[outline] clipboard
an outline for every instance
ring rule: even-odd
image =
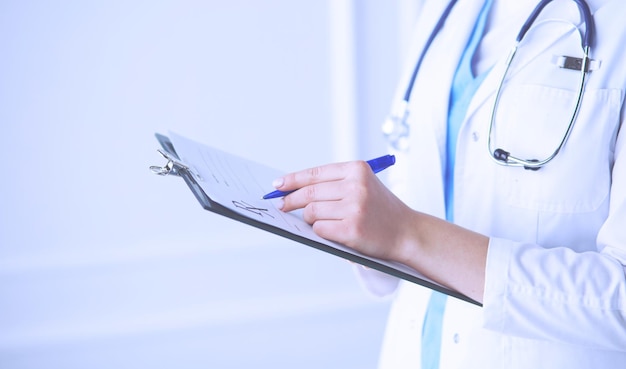
[[[364,266],[417,284],[476,305],[482,306],[479,302],[430,280],[412,269],[404,265],[383,260],[372,258],[328,241],[305,236],[297,232],[293,232],[236,211],[207,194],[200,183],[204,180],[197,169],[184,162],[178,154],[172,140],[164,135],[157,133],[155,135],[161,147],[158,151],[166,161],[164,166],[151,166],[150,170],[154,173],[161,176],[173,176],[182,178],[203,208],[208,211],[242,223],[277,235]]]

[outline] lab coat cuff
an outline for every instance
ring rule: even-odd
[[[384,298],[392,296],[395,292],[399,284],[399,278],[390,275],[379,271],[356,264],[354,264],[353,269],[362,288],[374,296]]]
[[[511,241],[497,238],[491,238],[489,242],[485,274],[485,283],[483,299],[483,316],[485,328],[494,329],[501,332],[504,328],[508,293],[508,278],[514,247]]]

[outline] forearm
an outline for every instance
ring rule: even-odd
[[[392,257],[398,261],[407,265],[419,271],[430,278],[477,301],[482,302],[485,282],[485,269],[489,239],[485,236],[468,230],[438,218],[420,212],[412,212],[407,219],[408,224],[403,228],[407,232],[400,238],[402,243]]]

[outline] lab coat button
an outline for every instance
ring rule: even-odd
[[[480,137],[478,132],[474,131],[473,133],[472,131],[472,138],[474,142],[477,142],[478,141]]]
[[[453,342],[456,344],[458,344],[460,340],[460,335],[457,333],[455,333],[453,337]]]

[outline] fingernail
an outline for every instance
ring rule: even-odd
[[[284,184],[284,179],[282,178],[277,178],[272,182],[272,186],[277,189],[283,186]]]

